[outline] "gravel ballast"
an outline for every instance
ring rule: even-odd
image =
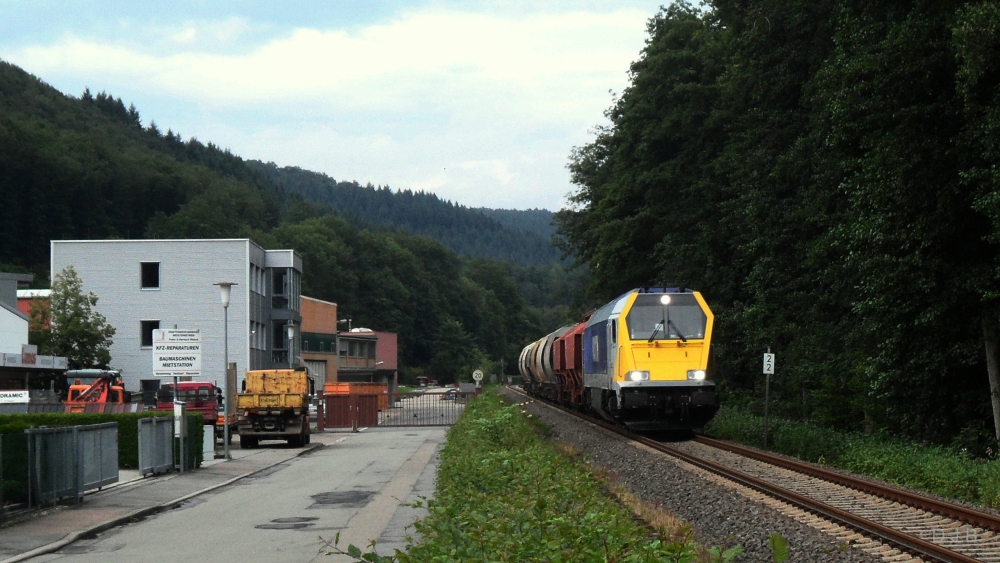
[[[855,548],[847,547],[845,542],[795,520],[730,488],[712,482],[699,472],[686,469],[663,454],[640,447],[542,403],[529,399],[507,388],[500,392],[515,402],[526,402],[524,410],[544,423],[551,430],[551,441],[570,445],[584,456],[588,463],[598,465],[640,498],[656,505],[689,523],[695,532],[697,541],[708,546],[742,546],[745,552],[736,559],[741,562],[772,562],[773,556],[768,540],[770,534],[777,532],[787,540],[790,548],[789,561],[797,563],[840,562],[864,563],[883,560]]]

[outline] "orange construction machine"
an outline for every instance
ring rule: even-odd
[[[124,390],[120,372],[116,371],[93,369],[85,369],[83,370],[70,370],[65,373],[67,379],[75,379],[75,383],[70,385],[66,403],[69,412],[86,412],[88,405],[115,404],[123,405],[131,402],[130,393]],[[90,385],[80,383],[82,379],[95,379]]]

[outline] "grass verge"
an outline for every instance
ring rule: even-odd
[[[942,496],[1000,509],[1000,460],[975,459],[953,449],[940,446],[915,444],[878,435],[839,432],[807,423],[772,418],[769,423],[769,446],[771,450],[808,461],[820,463]],[[763,431],[762,417],[737,409],[723,407],[705,429],[705,433],[714,437],[759,447]]]
[[[450,430],[441,454],[435,499],[426,501],[428,516],[414,525],[422,540],[391,557],[379,557],[372,552],[364,553],[354,545],[345,552],[335,547],[331,552],[347,553],[362,561],[465,561],[518,562],[526,561],[575,562],[654,562],[693,563],[705,561],[729,561],[739,553],[738,547],[723,554],[717,549],[700,552],[688,533],[679,534],[676,520],[656,531],[639,521],[629,509],[606,494],[609,484],[574,460],[574,456],[547,443],[517,405],[506,405],[495,392],[488,392],[470,402],[458,423]],[[635,507],[645,506],[633,497]]]

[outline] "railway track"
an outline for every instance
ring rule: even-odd
[[[891,487],[731,443],[700,437],[686,443],[666,444],[546,401],[540,401],[652,449],[666,454],[736,484],[753,490],[834,524],[828,531],[867,551],[882,555],[886,561],[913,561],[959,563],[990,562],[1000,563],[1000,517],[984,512]]]

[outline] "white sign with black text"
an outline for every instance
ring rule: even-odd
[[[201,360],[202,344],[200,330],[178,329],[154,329],[153,334],[153,372],[155,377],[199,377],[201,373]]]
[[[0,404],[24,404],[28,403],[30,398],[28,390],[4,390],[0,392]]]
[[[765,353],[763,360],[763,374],[768,375],[774,375],[775,359],[775,354],[771,353]]]

